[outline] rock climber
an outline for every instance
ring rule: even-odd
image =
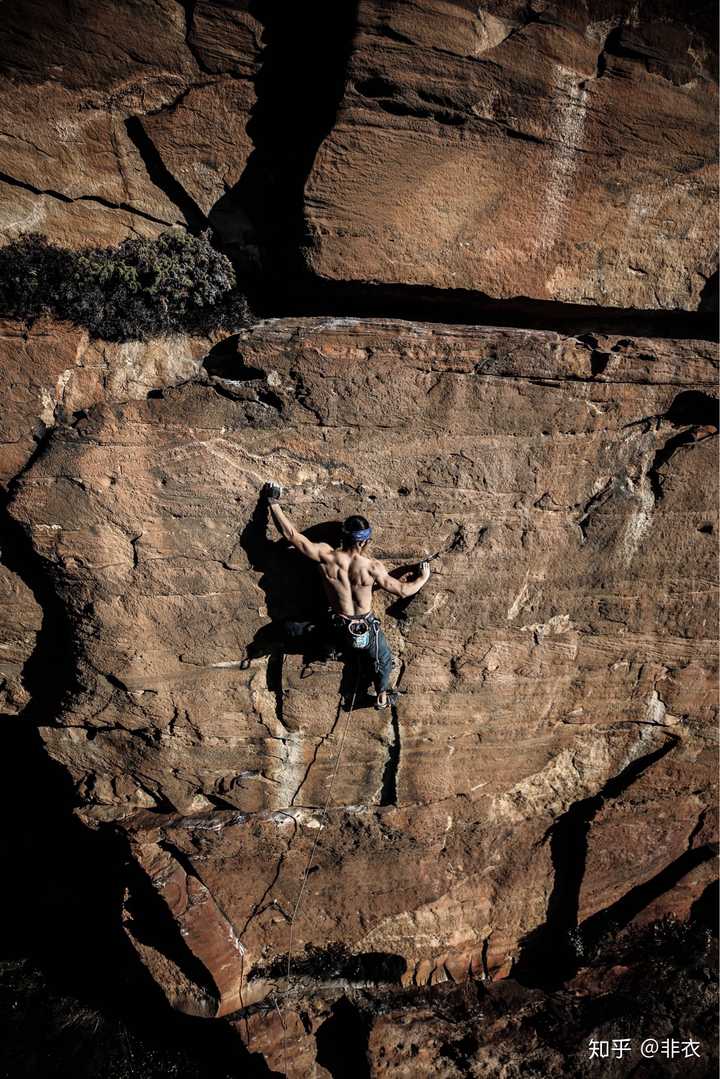
[[[270,482],[263,487],[263,495],[266,499],[275,524],[283,537],[305,556],[319,564],[321,577],[329,604],[328,638],[345,654],[360,650],[373,662],[377,709],[387,708],[392,698],[389,682],[394,663],[392,654],[377,617],[372,611],[372,592],[376,586],[397,597],[407,598],[416,594],[430,578],[430,570],[428,561],[420,562],[413,581],[399,581],[389,574],[382,562],[365,555],[372,533],[371,526],[365,517],[354,515],[347,518],[343,524],[341,546],[336,548],[327,543],[311,541],[294,527],[280,506],[282,490],[278,484]]]

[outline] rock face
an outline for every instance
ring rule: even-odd
[[[184,336],[152,342],[128,342],[120,345],[89,340],[87,333],[72,326],[42,319],[31,328],[0,320],[0,391],[7,406],[0,419],[0,496],[5,500],[11,482],[21,473],[57,421],[71,421],[73,415],[100,401],[121,400],[187,380],[196,374],[211,342]],[[0,708],[3,714],[16,715],[29,701],[26,687],[22,683],[22,668],[33,652],[42,622],[42,611],[29,586],[18,574],[27,570],[28,551],[18,549],[14,537],[2,542],[4,564],[0,565],[0,640],[3,646],[0,661]]]
[[[627,0],[406,0],[281,6],[246,0],[19,1],[4,13],[0,58],[5,120],[0,137],[0,243],[33,231],[73,248],[208,226],[241,272],[252,268],[265,310],[325,316],[269,319],[229,339],[178,338],[110,345],[62,322],[0,323],[0,543],[0,711],[34,727],[73,785],[82,821],[120,834],[131,859],[123,926],[142,961],[174,1007],[197,1016],[221,1016],[273,1074],[321,1079],[342,1073],[335,1048],[346,1040],[375,1076],[520,1075],[519,1056],[558,1076],[599,1021],[574,1005],[615,985],[626,998],[638,985],[630,968],[578,969],[617,928],[640,934],[665,916],[691,921],[711,894],[716,800],[717,350],[702,337],[718,260],[714,239],[715,37],[711,5]],[[391,711],[375,710],[358,669],[287,638],[288,621],[322,623],[326,613],[315,568],[279,539],[258,496],[269,477],[286,487],[289,516],[313,538],[333,541],[346,514],[363,512],[374,524],[373,551],[401,574],[433,554],[431,583],[409,602],[376,595],[402,694]],[[562,332],[346,315],[396,311],[398,297],[418,297],[439,320],[458,304]],[[534,1019],[554,1013],[553,981],[573,1018],[573,1049]],[[704,993],[685,986],[678,1008],[688,1016]],[[375,1002],[360,1015],[346,993]]]
[[[494,298],[527,297],[607,307],[694,310],[704,304],[718,266],[715,233],[716,37],[714,6],[619,0],[489,0],[481,5],[441,0],[362,0],[341,10],[300,3],[280,17],[270,4],[213,0],[97,3],[90,13],[83,5],[23,0],[8,13],[0,50],[5,122],[0,142],[0,236],[7,241],[35,230],[71,247],[115,243],[131,234],[154,235],[168,226],[212,227],[244,269],[280,259],[282,275],[302,240],[306,265],[322,280],[472,290]]]
[[[207,213],[241,174],[251,147],[244,130],[254,99],[250,78],[255,72],[258,26],[248,14],[211,1],[185,6],[173,0],[155,0],[150,4],[103,2],[93,4],[23,1],[7,13],[0,43],[0,72],[4,105],[4,131],[0,140],[0,236],[7,242],[26,232],[40,232],[69,247],[112,244],[132,235],[152,236],[169,227],[207,224]]]
[[[389,6],[379,0],[360,0],[346,84],[335,125],[316,156],[305,192],[311,239],[309,258],[314,271],[328,278],[473,289],[498,298],[520,296],[617,307],[697,309],[706,282],[717,266],[714,236],[715,144],[714,19],[710,9],[660,3],[634,5],[631,0],[459,3],[407,0]]]
[[[144,958],[174,1004],[200,1014],[231,1012],[286,987],[288,952],[309,980],[323,981],[323,957],[345,946],[361,980],[424,984],[540,962],[553,941],[614,911],[622,923],[638,918],[652,899],[657,911],[687,910],[708,883],[714,759],[709,740],[714,713],[714,462],[717,409],[713,348],[702,342],[567,338],[549,333],[335,319],[269,321],[214,351],[200,377],[142,400],[99,404],[55,433],[16,487],[9,511],[31,534],[35,550],[54,579],[73,628],[74,664],[56,724],[41,731],[49,752],[71,772],[88,819],[120,821],[177,927],[178,955],[165,954],[144,925],[134,933]],[[349,715],[339,708],[341,664],[272,650],[241,669],[248,644],[279,636],[284,619],[321,615],[314,569],[273,535],[258,505],[258,490],[269,473],[288,488],[288,511],[304,530],[364,511],[374,523],[376,555],[401,566],[439,549],[431,584],[411,602],[381,605],[405,695],[390,716],[367,707],[358,684],[358,707]]]

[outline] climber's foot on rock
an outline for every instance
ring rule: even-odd
[[[398,703],[400,695],[406,691],[395,688],[387,691],[381,691],[377,696],[375,705],[376,709],[383,709],[389,707],[394,706]]]

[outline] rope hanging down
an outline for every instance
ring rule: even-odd
[[[315,837],[303,876],[299,893],[290,920],[290,930],[286,979],[290,981],[292,957],[294,938],[294,923],[298,914],[320,836],[327,819],[327,813],[330,803],[351,716],[354,707],[359,681],[359,677],[355,686],[340,742],[326,799],[321,814],[321,823]]]
[[[330,782],[327,795],[321,813],[321,824],[317,831],[303,875],[300,890],[290,918],[290,928],[286,974],[287,985],[286,994],[290,991],[291,970],[294,940],[294,925],[299,911],[321,833],[324,828],[345,741],[356,698],[360,678],[358,674],[340,741]],[[285,1061],[285,1069],[287,1072],[287,1058],[286,1027],[278,1007],[283,1030],[283,1049]],[[342,697],[338,707],[342,708]]]

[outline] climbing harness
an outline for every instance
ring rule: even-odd
[[[348,616],[333,611],[329,611],[332,625],[338,631],[349,648],[353,650],[367,650],[370,644],[371,634],[374,639],[374,669],[377,674],[379,670],[379,643],[380,621],[371,611],[364,615]]]

